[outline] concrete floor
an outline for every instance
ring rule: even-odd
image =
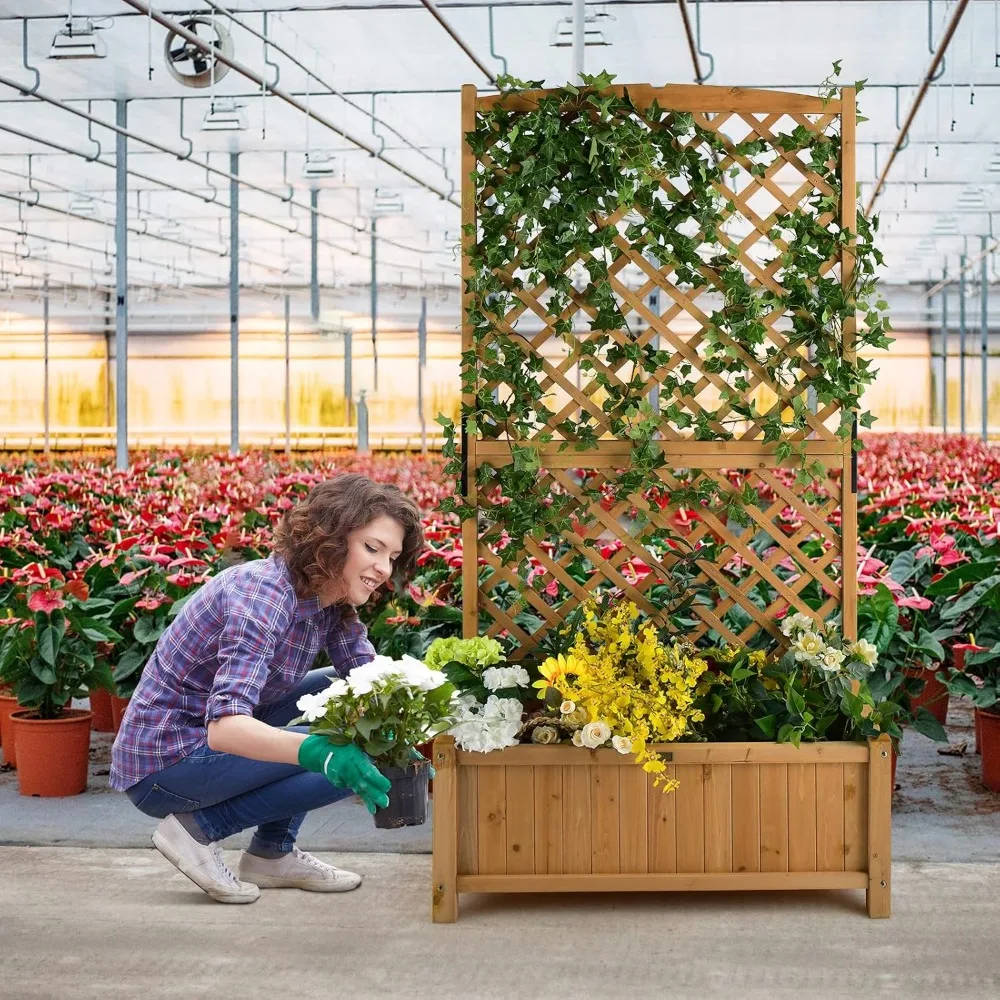
[[[614,998],[667,995],[673,1000],[839,999],[850,996],[996,1000],[1000,994],[1000,797],[986,792],[978,781],[979,757],[939,755],[937,745],[908,731],[899,765],[893,811],[893,918],[868,920],[862,892],[462,896],[457,925],[430,923],[430,827],[377,832],[363,806],[349,799],[310,816],[301,845],[366,877],[359,891],[334,897],[297,892],[266,892],[255,905],[234,907],[216,905],[158,855],[147,848],[153,823],[107,787],[107,738],[95,738],[89,792],[57,801],[19,797],[14,773],[0,773],[0,845],[0,887],[0,1000],[93,1000],[213,997],[272,1000],[276,996],[485,1000],[607,994]],[[972,742],[969,714],[958,704],[948,720],[952,743]],[[226,842],[229,848],[242,846],[245,836]]]
[[[430,857],[414,855],[337,855],[338,862],[364,874],[365,882],[358,891],[337,896],[268,890],[249,906],[216,905],[151,851],[12,847],[0,849],[0,995],[7,1000],[110,1000],[210,997],[272,1000],[276,997],[454,1000],[667,996],[674,1000],[746,1000],[786,998],[906,997],[910,1000],[994,1000],[1000,993],[1000,951],[997,938],[1000,865],[897,864],[894,869],[894,914],[890,920],[870,920],[864,913],[864,892],[653,894],[463,897],[456,925],[430,923]]]

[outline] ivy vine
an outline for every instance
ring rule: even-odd
[[[590,451],[603,436],[630,441],[630,461],[610,477],[584,478],[579,491],[589,501],[647,498],[652,511],[663,488],[657,472],[666,464],[657,438],[666,426],[688,433],[697,441],[733,440],[736,426],[752,420],[776,447],[776,463],[798,460],[800,482],[818,479],[823,468],[806,463],[804,441],[810,429],[807,389],[821,405],[838,406],[842,440],[874,419],[859,404],[874,374],[860,350],[889,346],[886,304],[875,292],[876,270],[883,260],[873,241],[878,221],[858,213],[856,234],[840,229],[840,136],[833,126],[820,135],[805,127],[731,144],[687,113],[633,100],[627,88],[612,88],[613,76],[602,73],[532,98],[529,109],[510,110],[503,100],[480,112],[466,140],[478,160],[472,178],[477,208],[466,288],[473,348],[462,354],[463,428],[466,435],[509,442],[511,462],[479,465],[477,484],[497,501],[477,510],[506,564],[524,552],[502,538],[555,537],[591,520],[585,505],[569,491],[541,487],[539,446],[560,439],[560,450]],[[651,270],[670,269],[672,284],[684,293],[707,287],[719,301],[705,324],[697,365],[638,337],[632,309],[612,288],[612,271],[624,253],[620,236],[650,263]],[[745,213],[726,187],[742,175],[763,178],[776,158],[790,154],[821,179],[827,191],[814,190],[791,211],[781,210],[766,237],[781,266],[774,281],[763,281],[748,268],[726,223]],[[592,379],[601,419],[586,409],[556,424],[542,358],[505,318],[525,293],[543,283],[547,291],[535,299],[552,334],[580,350],[582,378]],[[742,522],[756,495],[749,485],[720,494],[714,483],[694,475],[689,486],[672,492],[671,504],[722,503],[724,516]],[[773,384],[795,390],[790,405],[761,412],[749,391],[762,371]],[[464,473],[454,422],[442,416],[450,474]],[[848,287],[827,263],[852,242],[856,264]],[[707,373],[716,382],[720,395],[715,409],[694,403],[697,381]],[[769,339],[768,317],[781,309],[789,319],[784,350]],[[498,82],[503,98],[540,86],[503,76]],[[464,519],[478,512],[457,496],[442,505]],[[858,318],[855,354],[844,350],[845,323]],[[651,379],[660,384],[658,411],[646,397]],[[586,314],[590,328],[576,334],[573,313]],[[823,96],[836,93],[827,80]]]

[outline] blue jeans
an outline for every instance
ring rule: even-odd
[[[285,853],[291,852],[300,826],[308,812],[352,795],[352,790],[333,786],[325,776],[294,765],[260,761],[211,750],[206,744],[195,749],[180,761],[146,777],[125,792],[131,801],[145,814],[158,819],[174,813],[191,813],[208,838],[216,842],[248,828],[257,827],[250,847]],[[309,672],[299,685],[279,701],[257,708],[255,717],[272,726],[284,727],[300,714],[295,704],[302,695],[321,691],[337,676],[332,667]],[[307,727],[289,727],[290,731],[308,733]]]

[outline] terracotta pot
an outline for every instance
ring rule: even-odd
[[[10,715],[19,708],[16,698],[5,692],[0,692],[0,745],[2,749],[3,762],[8,764],[12,767],[16,767],[15,744],[13,731],[10,722]]]
[[[914,713],[921,707],[925,708],[944,726],[946,722],[949,704],[949,694],[947,689],[935,676],[940,667],[929,668],[923,667],[919,669],[906,671],[906,676],[922,679],[925,683],[922,692],[918,695],[911,698],[911,708]]]
[[[110,695],[110,707],[113,724],[111,730],[116,736],[120,729],[123,717],[130,700],[129,698],[123,698],[116,695]]]
[[[991,791],[1000,792],[1000,713],[990,710],[979,710],[977,714],[980,724],[982,779],[984,786]]]
[[[898,756],[895,752],[892,752],[891,757],[891,780],[892,792],[894,793],[896,786],[896,775]]]
[[[427,760],[432,760],[433,748],[433,740],[417,745],[415,749]],[[433,780],[431,777],[428,782],[428,792],[430,795],[433,791]]]
[[[981,753],[981,733],[980,708],[974,708],[974,742],[975,740],[974,752],[978,754]]]
[[[95,732],[114,732],[111,704],[111,693],[105,689],[99,688],[89,691],[90,710],[93,716],[92,727]]]
[[[33,710],[23,710],[13,713],[11,720],[18,749],[18,773],[20,794],[24,796],[47,797],[63,797],[82,793],[87,786],[90,738],[92,715],[88,710],[65,710],[57,719],[39,719]]]

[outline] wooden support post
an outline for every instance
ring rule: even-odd
[[[433,886],[432,899],[432,920],[436,923],[456,922],[458,909],[457,883],[458,867],[458,811],[456,750],[454,738],[450,736],[437,736],[431,760],[435,770],[435,789],[433,813],[432,848],[433,852],[432,867]]]
[[[889,736],[883,735],[877,740],[869,740],[868,812],[868,874],[867,903],[868,915],[873,918],[888,918],[891,914],[891,800],[892,792],[891,767],[893,750]]]
[[[852,447],[856,429],[856,421],[852,433],[845,441],[841,477],[841,541],[842,633],[845,639],[857,640],[857,501],[856,456]],[[856,161],[856,88],[844,88],[842,92],[841,113],[841,227],[853,237],[843,248],[841,258],[841,281],[845,289],[851,288],[855,279],[855,237],[857,228]],[[843,327],[843,353],[846,361],[854,362],[856,358],[856,318],[852,317],[845,320]]]

